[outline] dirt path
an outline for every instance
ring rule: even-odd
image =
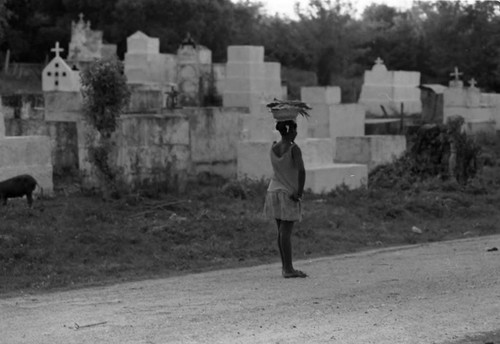
[[[287,281],[279,276],[279,266],[275,264],[235,270],[225,270],[166,279],[122,284],[114,286],[16,298],[0,299],[0,344],[33,343],[61,344],[76,343],[341,343],[345,344],[354,343],[438,343],[476,333],[500,329],[500,252],[486,252],[491,247],[500,247],[500,236],[478,238],[383,250],[298,262],[296,266],[309,273],[311,278]]]

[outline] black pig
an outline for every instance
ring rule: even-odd
[[[38,184],[36,180],[30,175],[24,174],[26,175],[20,175],[0,182],[0,199],[5,206],[8,198],[22,197],[26,194],[28,204],[31,208],[33,201],[32,194]]]

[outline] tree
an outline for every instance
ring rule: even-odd
[[[8,26],[8,21],[10,14],[10,10],[9,12],[5,5],[6,4],[6,0],[0,0],[0,45],[4,41],[5,35],[6,30]]]
[[[101,59],[90,64],[88,68],[84,69],[81,73],[82,92],[84,101],[83,106],[85,116],[89,122],[99,133],[98,138],[89,138],[89,158],[92,165],[97,168],[97,175],[100,180],[102,189],[105,193],[117,191],[117,172],[110,162],[110,154],[113,146],[111,138],[117,126],[117,120],[122,111],[128,104],[130,97],[130,93],[126,83],[126,78],[123,73],[123,63],[114,59],[107,60]]]
[[[302,46],[301,50],[310,62],[317,75],[319,85],[329,85],[331,82],[332,74],[339,75],[345,75],[349,73],[349,68],[356,56],[355,45],[358,29],[354,20],[351,15],[352,11],[351,5],[340,0],[333,2],[330,0],[310,0],[308,9],[304,12],[300,11],[298,13],[300,20],[298,29],[300,33],[299,41]]]

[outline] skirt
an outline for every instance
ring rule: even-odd
[[[272,220],[276,219],[288,221],[301,221],[302,217],[302,211],[301,202],[296,202],[290,199],[290,194],[286,191],[279,190],[279,191],[267,191],[264,207],[264,216],[268,219]]]

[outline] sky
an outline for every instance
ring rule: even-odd
[[[292,18],[295,18],[294,5],[297,2],[299,2],[300,6],[304,7],[308,4],[309,0],[260,0],[264,5],[269,14],[273,15],[276,13],[285,15]],[[366,6],[372,3],[385,4],[398,9],[407,9],[411,7],[413,0],[350,0],[358,15],[360,15]]]

